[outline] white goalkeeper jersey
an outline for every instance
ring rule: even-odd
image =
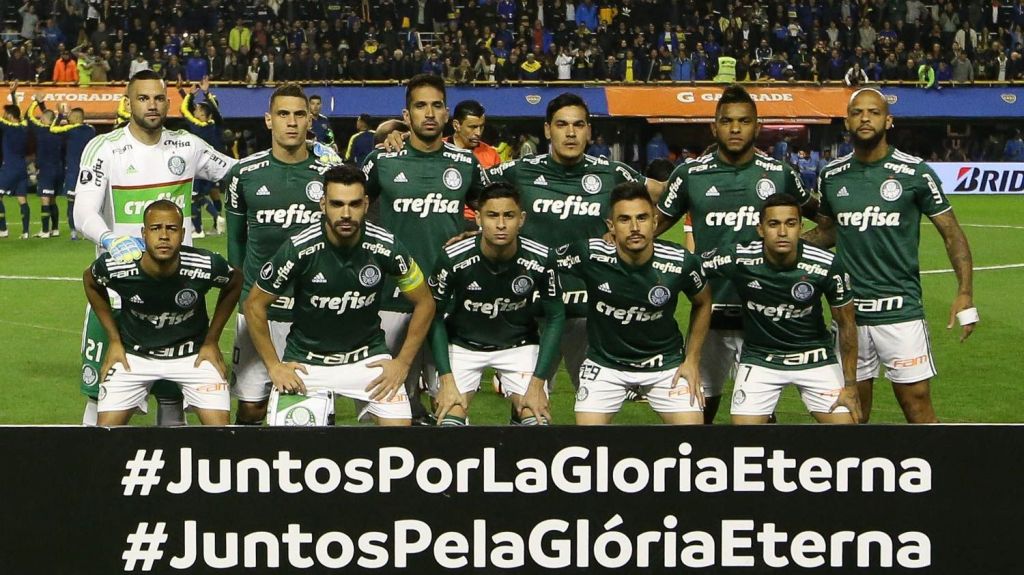
[[[216,182],[222,179],[237,161],[215,150],[201,139],[187,132],[164,129],[157,144],[147,145],[137,141],[126,126],[93,138],[83,151],[75,193],[74,217],[78,231],[98,245],[97,254],[103,251],[100,242],[103,235],[110,231],[119,236],[141,236],[144,208],[158,199],[169,199],[182,208],[185,216],[185,245],[191,245],[192,227],[190,217],[193,182],[195,178]]]

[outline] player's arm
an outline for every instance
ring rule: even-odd
[[[451,365],[449,349],[449,339],[445,322],[445,315],[451,311],[452,301],[452,287],[449,282],[454,279],[451,269],[451,264],[446,254],[442,253],[435,272],[427,282],[435,301],[435,311],[429,331],[429,339],[438,374],[438,386],[436,416],[439,422],[456,406],[467,407],[465,398],[458,390]]]
[[[39,95],[35,95],[25,115],[27,120],[36,127],[49,128],[43,124],[35,114],[37,110],[44,112],[46,111],[45,104],[39,99]]]
[[[665,183],[663,192],[656,201],[658,212],[658,221],[655,231],[655,236],[660,236],[673,227],[683,216],[688,210],[686,188],[689,166],[684,163],[674,169]]]
[[[212,182],[217,182],[225,178],[238,161],[237,160],[218,151],[212,146],[201,138],[192,135],[191,138],[197,152],[197,159],[196,178],[206,180]]]
[[[397,255],[396,260],[401,257],[407,268],[400,276],[397,283],[400,291],[414,306],[404,343],[397,357],[368,364],[368,367],[381,367],[383,372],[367,386],[366,391],[370,392],[371,399],[378,401],[391,400],[402,388],[412,362],[427,336],[435,311],[434,299],[415,260],[407,256]]]
[[[83,278],[83,285],[88,302],[99,320],[108,337],[108,348],[100,372],[100,377],[104,379],[114,363],[121,363],[128,372],[130,370],[122,340],[114,317],[107,290],[100,282],[107,283],[105,260],[108,256],[104,255],[84,271]]]
[[[182,96],[182,101],[180,107],[180,111],[184,119],[191,124],[200,127],[208,126],[210,122],[200,120],[194,115],[193,111],[195,106],[194,101],[194,97],[198,89],[195,85],[191,91],[179,90]]]
[[[76,187],[76,200],[74,208],[74,216],[77,230],[90,240],[106,249],[114,258],[124,262],[140,259],[146,247],[141,238],[124,235],[116,235],[109,227],[103,216],[103,209],[110,191],[110,186],[108,170],[93,169],[98,166],[111,164],[101,138],[94,138],[83,151],[82,162]]]
[[[542,423],[552,423],[545,386],[547,381],[554,377],[560,357],[560,344],[565,322],[565,309],[554,258],[550,258],[546,269],[548,277],[547,284],[541,296],[541,303],[546,322],[540,338],[538,358],[527,390],[522,402],[521,418],[532,415]]]
[[[686,379],[692,406],[695,401],[703,410],[705,403],[699,368],[702,349],[709,330],[712,310],[711,290],[708,285],[707,278],[703,271],[703,260],[690,253],[683,264],[685,276],[681,278],[681,290],[688,298],[691,304],[684,360],[677,371],[673,383],[674,387],[680,378]]]
[[[226,203],[227,209],[227,252],[229,264],[242,270],[246,253],[247,231],[246,208],[244,187],[234,168],[227,179],[227,185],[221,187],[227,190],[227,199]]]
[[[203,361],[210,361],[222,376],[226,378],[227,374],[226,366],[219,348],[219,343],[223,330],[238,302],[241,292],[243,280],[242,275],[238,269],[232,267],[219,256],[215,256],[215,283],[227,278],[227,283],[220,288],[214,313],[205,338],[195,363],[196,368]]]
[[[947,329],[952,329],[955,321],[959,322],[962,327],[960,341],[964,341],[973,333],[979,318],[977,311],[973,303],[973,259],[968,241],[952,209],[950,209],[930,218],[943,239],[948,257],[957,279],[958,290],[951,306]]]
[[[666,183],[650,178],[646,178],[645,186],[656,206],[659,201],[666,188]]]
[[[366,193],[371,201],[377,201],[381,193],[381,189],[378,166],[380,151],[374,150],[364,158],[362,167],[361,168],[366,178]]]
[[[858,336],[852,297],[843,305],[831,307],[831,315],[837,326],[840,352],[840,357],[844,380],[844,385],[836,401],[831,408],[830,413],[840,406],[848,408],[855,423],[861,422],[862,415],[860,405],[856,371],[858,351]]]

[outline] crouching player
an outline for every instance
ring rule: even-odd
[[[403,386],[410,365],[424,341],[434,313],[434,301],[418,267],[404,247],[385,229],[364,221],[368,200],[362,171],[350,165],[337,165],[324,172],[325,193],[320,201],[322,221],[291,237],[263,267],[243,307],[253,342],[278,392],[305,394],[307,389],[325,389],[356,400],[360,419],[369,412],[379,425],[406,426],[411,424],[410,404]],[[399,289],[414,305],[407,337],[397,357],[389,356],[380,322],[379,312],[385,275],[396,276]],[[283,358],[279,360],[270,335],[266,309],[291,287],[294,291],[293,323],[287,338]]]
[[[511,399],[514,409],[513,424],[532,425],[551,422],[545,383],[556,369],[564,319],[564,310],[553,251],[539,243],[518,235],[526,217],[521,207],[519,194],[511,184],[498,183],[488,186],[481,194],[475,219],[482,233],[445,247],[430,281],[438,307],[430,332],[431,345],[439,376],[436,415],[440,425],[465,425],[471,398],[479,388],[484,369],[492,368],[500,375],[503,393]],[[542,336],[538,336],[538,326],[532,303],[538,297],[546,320]]]
[[[173,381],[180,385],[188,407],[195,411],[204,425],[227,425],[230,405],[225,366],[219,347],[220,335],[240,296],[242,280],[240,273],[231,267],[223,257],[210,251],[182,245],[184,234],[184,219],[181,209],[170,200],[157,200],[144,209],[142,233],[145,249],[142,258],[125,263],[110,254],[101,255],[84,273],[84,284],[87,297],[109,339],[109,346],[101,371],[105,376],[98,393],[98,426],[126,425],[135,411],[146,412],[147,394],[157,380]],[[205,294],[216,286],[220,291],[213,319],[208,319]],[[120,295],[123,307],[115,319],[107,289]]]
[[[710,277],[726,278],[734,285],[742,301],[744,343],[732,398],[731,415],[733,424],[754,424],[767,423],[785,386],[792,383],[797,386],[806,407],[818,422],[850,424],[859,421],[860,411],[856,380],[857,338],[850,279],[840,259],[830,252],[814,247],[799,238],[802,226],[800,207],[795,198],[786,194],[774,194],[762,205],[757,230],[762,240],[703,253],[705,273]],[[842,367],[837,362],[823,319],[822,296],[830,303],[832,316],[837,325]]]
[[[615,243],[611,246],[599,237],[560,248],[558,254],[559,270],[583,278],[588,294],[587,328],[589,343],[586,359],[581,366],[575,408],[577,425],[607,424],[619,410],[630,389],[639,389],[666,424],[703,424],[704,399],[699,374],[701,349],[710,325],[711,297],[701,267],[700,259],[677,244],[654,239],[657,220],[653,201],[643,184],[629,182],[616,185],[610,196],[610,218],[606,223]],[[674,316],[680,291],[691,301],[688,338],[686,345]]]

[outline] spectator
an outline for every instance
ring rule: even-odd
[[[673,60],[673,66],[671,79],[676,82],[685,81],[693,81],[693,74],[692,61],[687,57],[685,47],[680,47],[675,58]]]
[[[135,59],[131,62],[129,69],[129,74],[128,79],[130,80],[132,76],[139,71],[150,69],[149,63],[141,51],[137,53],[137,54]],[[57,75],[55,70],[55,79]]]
[[[95,65],[94,56],[95,49],[90,44],[84,52],[77,53],[77,63],[78,85],[82,87],[87,87],[91,85],[94,65]]]
[[[65,49],[62,53],[60,58],[55,62],[53,72],[53,80],[55,83],[68,84],[77,84],[79,79],[77,64],[69,50]]]
[[[656,131],[646,145],[646,161],[649,163],[657,159],[667,158],[669,155],[669,148],[660,131]]]
[[[478,58],[474,68],[475,79],[479,81],[484,81],[492,83],[496,82],[496,65],[493,55],[489,52],[482,52]]]
[[[598,27],[598,8],[593,4],[593,0],[584,0],[575,7],[575,22],[584,26],[591,32],[595,32]]]
[[[110,69],[108,75],[108,80],[112,82],[126,82],[129,78],[129,70],[131,64],[129,60],[125,58],[124,51],[120,46],[115,48],[114,55],[109,62]]]
[[[527,54],[527,59],[520,64],[518,74],[518,79],[526,81],[537,81],[541,79],[541,75],[540,73],[542,66],[541,62],[537,61],[534,53],[531,52]]]
[[[772,157],[780,161],[788,163],[790,162],[789,157],[789,147],[790,135],[783,135],[775,144],[772,150]]]
[[[587,154],[597,157],[608,159],[610,156],[610,149],[605,140],[603,135],[599,134],[595,137],[595,141],[587,148]]]
[[[538,150],[539,139],[525,131],[519,135],[519,149],[517,158],[521,158],[536,155]]]
[[[168,59],[166,63],[161,63],[164,78],[168,82],[177,82],[183,80],[185,77],[185,70],[181,64],[179,57],[175,55],[171,55]]]
[[[6,66],[6,72],[5,77],[7,81],[17,80],[20,81],[28,81],[33,79],[35,75],[31,61],[25,56],[24,51],[21,47],[13,48],[13,50]]]
[[[846,73],[844,77],[844,83],[848,86],[859,86],[868,83],[869,79],[865,71],[861,67],[860,62],[854,62],[851,68]]]
[[[929,89],[937,87],[936,73],[934,69],[928,61],[925,61],[918,66],[917,75],[918,85],[925,89]]]
[[[25,39],[30,40],[36,36],[36,30],[39,23],[39,19],[35,12],[35,7],[32,1],[27,1],[17,10],[22,17],[22,22],[20,36]]]
[[[1024,140],[1022,140],[1021,129],[1015,129],[1011,138],[1008,139],[1003,150],[1002,161],[1019,162],[1024,162]]]
[[[210,76],[209,63],[205,56],[197,52],[193,52],[186,61],[185,70],[185,80],[192,82],[198,82]],[[173,78],[168,78],[168,80],[173,80]]]
[[[231,50],[238,52],[244,47],[249,50],[252,39],[252,30],[246,26],[242,18],[237,18],[235,27],[232,28],[229,34],[229,39],[228,43]]]
[[[799,149],[796,165],[798,169],[803,187],[808,190],[815,190],[817,182],[817,172],[818,164],[812,158],[807,149]]]
[[[817,163],[816,172],[820,177],[821,172],[832,160],[832,152],[830,147],[826,147],[821,152]]]
[[[574,57],[570,54],[567,46],[561,46],[555,61],[558,71],[558,80],[571,80],[572,68]]]

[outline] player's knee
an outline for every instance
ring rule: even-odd
[[[254,402],[238,400],[235,424],[240,425],[257,426],[262,425],[267,413],[267,401]]]

